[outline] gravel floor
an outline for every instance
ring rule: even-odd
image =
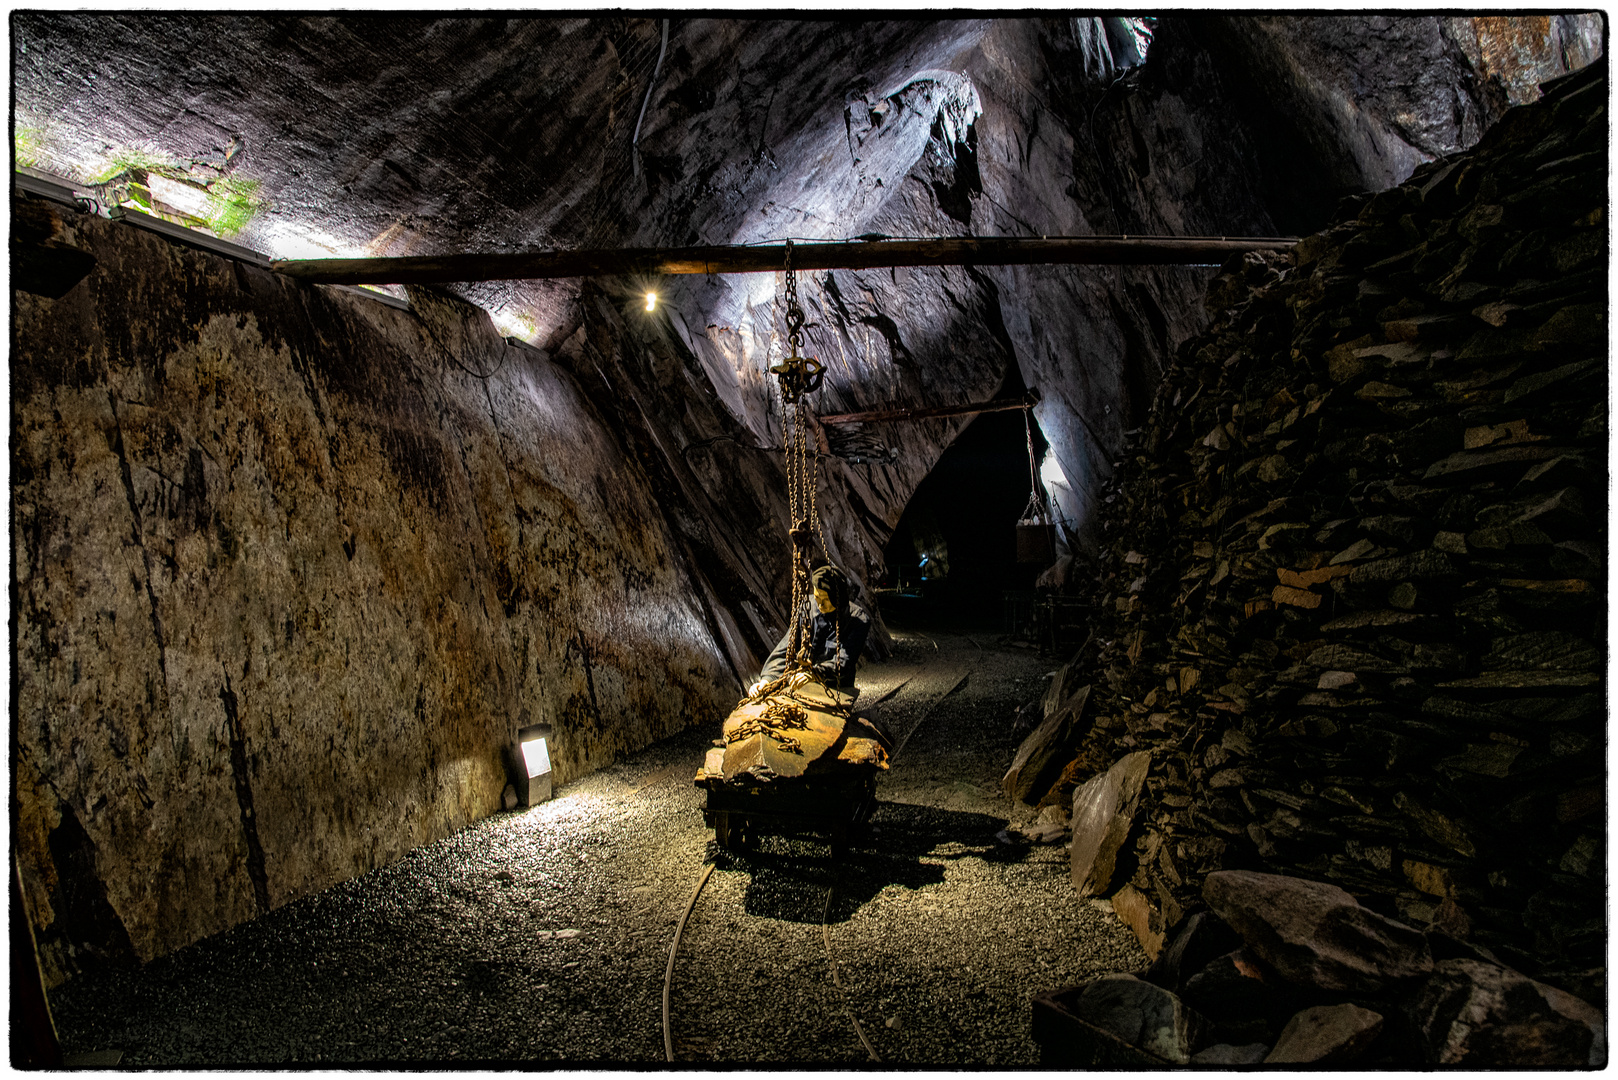
[[[663,1063],[662,995],[670,941],[709,854],[717,863],[686,928],[672,983],[672,1034],[680,1063],[873,1064],[850,1018],[856,1018],[880,1061],[891,1066],[1034,1066],[1039,1054],[1028,1034],[1030,994],[1103,973],[1145,966],[1141,948],[1111,912],[1073,897],[1062,847],[1008,844],[998,836],[1009,821],[1032,817],[999,794],[998,781],[1014,749],[1011,711],[1043,688],[1050,661],[980,634],[897,632],[895,657],[861,670],[863,701],[903,688],[868,712],[899,736],[914,732],[881,784],[870,836],[841,863],[832,863],[827,843],[767,835],[745,856],[717,852],[699,814],[702,792],[689,782],[715,730],[694,730],[560,790],[555,800],[532,809],[496,815],[386,867],[134,970],[75,979],[50,996],[66,1054],[121,1049],[124,1067],[553,1062],[655,1064]]]

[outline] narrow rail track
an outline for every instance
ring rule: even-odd
[[[688,903],[678,920],[670,947],[662,995],[662,1025],[666,1061],[676,1063],[672,1024],[672,990],[677,958],[686,927],[717,864],[711,860],[705,862]],[[821,935],[833,984],[845,1015],[871,1062],[881,1063],[882,1059],[868,1037],[851,1004],[848,988],[843,984],[831,940],[830,918],[837,885],[834,880],[827,888],[821,916]],[[896,760],[916,731],[920,729],[942,702],[958,692],[967,682],[975,665],[969,663],[947,689],[924,708],[889,755],[890,762]],[[868,703],[868,707],[887,701],[912,682],[914,676],[908,676],[883,694]],[[967,638],[981,653],[983,648]]]

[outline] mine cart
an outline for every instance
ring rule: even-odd
[[[722,736],[709,751],[694,781],[707,792],[703,815],[720,846],[733,851],[763,833],[819,836],[830,840],[835,854],[842,854],[874,809],[876,777],[888,768],[888,738],[870,722],[853,714],[851,697],[826,688],[804,673],[789,677],[784,687],[762,699],[743,701],[724,722]]]

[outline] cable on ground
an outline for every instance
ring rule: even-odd
[[[662,997],[662,1018],[666,1060],[671,1063],[676,1062],[670,1025],[672,980],[676,958],[685,927],[701,893],[716,865],[710,862],[705,867],[699,879],[689,902],[680,918],[671,944]]]

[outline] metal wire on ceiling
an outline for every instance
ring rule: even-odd
[[[621,33],[608,32],[622,71],[608,125],[601,133],[595,173],[599,179],[588,196],[560,218],[552,228],[559,245],[591,247],[612,246],[634,232],[624,196],[635,189],[632,124],[639,111],[639,102],[646,99],[662,52],[662,27],[660,19],[613,20],[624,25]],[[647,115],[655,116],[655,109],[648,108]]]

